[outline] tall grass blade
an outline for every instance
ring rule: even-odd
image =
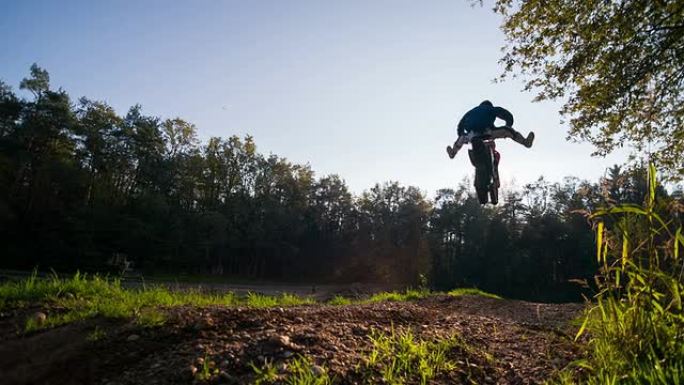
[[[605,222],[601,221],[598,223],[597,230],[597,239],[596,243],[597,247],[597,262],[601,262],[602,258],[603,240],[604,227],[604,223]]]
[[[621,260],[623,269],[628,260],[628,248],[629,240],[628,235],[626,231],[623,231],[622,249]]]
[[[674,248],[673,255],[674,253],[674,258],[677,259],[679,258],[679,245],[680,243],[684,244],[684,237],[682,234],[682,227],[680,226],[676,231],[674,242]]]

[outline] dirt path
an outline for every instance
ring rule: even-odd
[[[201,367],[202,359],[213,362],[222,372],[211,383],[252,383],[254,373],[249,364],[268,361],[279,367],[300,354],[327,368],[341,384],[357,383],[359,379],[355,369],[361,358],[372,346],[368,335],[373,331],[411,330],[418,338],[429,339],[457,335],[488,359],[471,358],[468,364],[476,369],[471,379],[481,384],[539,384],[579,355],[578,349],[572,342],[572,329],[567,322],[578,315],[582,304],[542,304],[468,296],[459,297],[436,296],[414,302],[391,302],[362,305],[336,306],[317,305],[291,308],[257,309],[212,307],[208,308],[179,308],[170,310],[170,319],[164,327],[144,329],[120,322],[94,320],[38,333],[27,337],[5,336],[0,341],[0,370],[4,384],[194,384],[192,367]],[[433,383],[459,383],[463,377],[455,375]],[[106,333],[105,337],[92,342],[94,327]]]

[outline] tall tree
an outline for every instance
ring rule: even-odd
[[[628,143],[633,145],[636,151],[645,151],[676,179],[684,177],[684,69],[684,2],[680,0],[588,1],[558,0],[496,0],[494,9],[504,16],[503,30],[509,41],[502,61],[505,66],[504,76],[522,74],[526,79],[526,90],[537,90],[537,100],[561,98],[565,103],[561,112],[569,121],[569,137],[590,142],[595,146],[596,154],[605,154]]]

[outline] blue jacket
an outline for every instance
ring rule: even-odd
[[[472,131],[479,133],[483,132],[488,129],[494,128],[494,123],[497,117],[506,122],[506,126],[511,127],[513,124],[513,115],[505,109],[501,107],[496,107],[484,104],[482,104],[467,112],[460,121],[458,125],[458,136],[464,135]]]

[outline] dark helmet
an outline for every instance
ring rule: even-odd
[[[493,107],[493,106],[492,102],[488,100],[484,100],[480,105],[482,106],[486,106]]]

